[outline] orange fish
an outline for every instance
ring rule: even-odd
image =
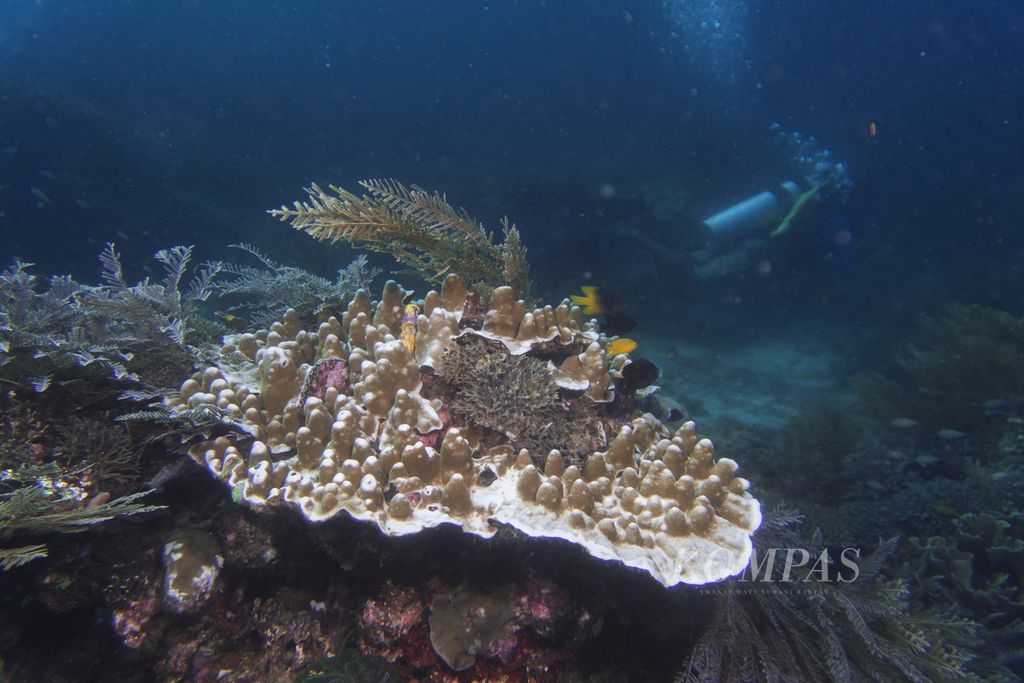
[[[868,133],[871,138],[876,138],[878,130],[875,122],[870,122],[868,125]]]
[[[629,353],[636,349],[638,346],[637,342],[629,338],[619,338],[609,343],[606,347],[606,351],[609,355],[613,355]]]

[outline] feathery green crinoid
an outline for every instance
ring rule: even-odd
[[[391,254],[396,260],[411,267],[429,282],[440,283],[447,274],[456,273],[469,284],[488,287],[511,286],[519,297],[529,298],[530,285],[526,252],[517,229],[507,218],[501,220],[504,242],[497,244],[492,233],[487,231],[464,210],[450,205],[443,194],[429,192],[415,186],[410,189],[392,179],[360,181],[367,193],[360,196],[331,184],[327,192],[315,183],[306,189],[308,200],[294,202],[292,209],[284,206],[268,213],[320,240],[335,242],[342,240],[372,251]]]
[[[0,542],[19,536],[40,536],[56,533],[75,533],[89,530],[96,525],[113,519],[162,509],[162,506],[145,505],[136,501],[153,491],[142,491],[110,500],[94,499],[87,505],[81,497],[81,490],[62,479],[62,470],[54,464],[38,466],[24,466],[16,470],[8,469],[0,471],[0,485],[3,491],[0,495]],[[46,544],[33,544],[0,549],[0,569],[7,570],[48,555]]]
[[[368,267],[365,255],[360,255],[344,268],[340,269],[334,282],[299,268],[279,263],[253,245],[242,243],[228,245],[248,253],[259,262],[261,266],[250,266],[227,263],[220,264],[223,278],[214,283],[214,291],[221,296],[229,296],[241,302],[231,307],[232,312],[240,311],[255,327],[269,327],[289,309],[293,309],[305,320],[315,319],[322,313],[339,314],[359,289],[369,289],[370,283],[379,273],[379,269]]]
[[[0,272],[0,381],[42,392],[55,383],[66,386],[69,381],[82,379],[86,371],[94,373],[90,387],[101,387],[100,376],[107,375],[120,382],[154,386],[177,386],[183,373],[191,369],[197,350],[192,324],[198,317],[198,304],[209,297],[221,264],[209,263],[191,269],[192,247],[179,246],[157,252],[156,259],[162,264],[165,276],[160,283],[147,279],[130,286],[125,279],[119,253],[110,242],[99,255],[103,283],[98,286],[81,285],[68,276],[50,278],[46,288],[29,270],[30,264],[19,262]]]

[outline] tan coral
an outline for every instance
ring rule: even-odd
[[[583,391],[586,395],[596,402],[607,402],[613,400],[614,395],[611,389],[612,381],[609,372],[609,366],[606,352],[597,341],[589,344],[583,353],[569,357],[556,369],[552,369],[552,377],[560,387],[571,390]]]
[[[586,382],[580,401],[607,400],[612,382],[603,348],[580,323],[578,310],[565,305],[529,310],[505,288],[495,289],[481,329],[459,330],[468,293],[458,280],[448,279],[441,293],[429,292],[418,325],[415,356],[391,333],[407,293],[392,283],[375,310],[365,292],[358,293],[340,320],[331,318],[309,333],[290,315],[269,330],[227,339],[224,367],[211,367],[186,380],[172,406],[216,405],[244,426],[252,437],[225,436],[193,446],[190,455],[257,507],[293,506],[313,522],[343,514],[374,523],[388,535],[410,534],[441,524],[455,524],[476,535],[490,538],[498,525],[508,525],[530,536],[559,538],[584,547],[592,556],[642,569],[664,585],[709,583],[740,573],[750,559],[750,535],[760,524],[760,509],[731,459],[715,460],[712,442],[698,438],[692,421],[671,432],[649,414],[612,425],[609,439],[595,432],[593,442],[607,445],[579,461],[567,459],[560,451],[532,455],[513,440],[481,447],[481,436],[444,424],[438,400],[423,397],[423,372],[429,372],[438,356],[459,334],[474,333],[500,341],[513,352],[527,353],[538,344],[559,344],[578,351],[551,372],[579,377]],[[349,389],[332,386],[316,396],[302,393],[305,377],[318,361],[347,354]],[[238,351],[253,362],[251,369],[228,368],[228,359],[237,364]]]
[[[581,339],[596,340],[596,333],[583,327],[581,309],[564,302],[556,308],[549,306],[528,310],[524,301],[515,299],[513,290],[509,287],[498,287],[491,293],[490,308],[485,315],[482,328],[473,333],[502,342],[512,355],[522,355],[546,343],[557,343],[565,345]]]

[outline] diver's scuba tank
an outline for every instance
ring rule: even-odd
[[[727,240],[749,236],[779,223],[793,208],[796,202],[806,191],[798,182],[787,180],[776,187],[747,198],[705,219],[702,223],[716,238]]]

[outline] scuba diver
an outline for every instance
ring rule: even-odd
[[[782,252],[791,255],[802,248],[789,242],[789,238],[800,232],[804,253],[812,241],[814,251],[827,250],[825,257],[839,262],[848,259],[852,233],[848,219],[843,221],[841,216],[814,216],[817,226],[810,235],[801,224],[810,224],[817,208],[827,206],[837,207],[847,202],[852,185],[846,164],[833,159],[830,151],[822,147],[815,138],[784,131],[776,124],[771,127],[777,143],[788,152],[792,177],[719,210],[699,222],[687,236],[688,248],[671,248],[643,231],[626,228],[619,230],[617,237],[632,239],[649,250],[654,260],[682,274],[706,293],[713,292],[718,303],[741,303],[740,294],[727,292],[747,281],[763,279],[772,274],[773,263]]]

